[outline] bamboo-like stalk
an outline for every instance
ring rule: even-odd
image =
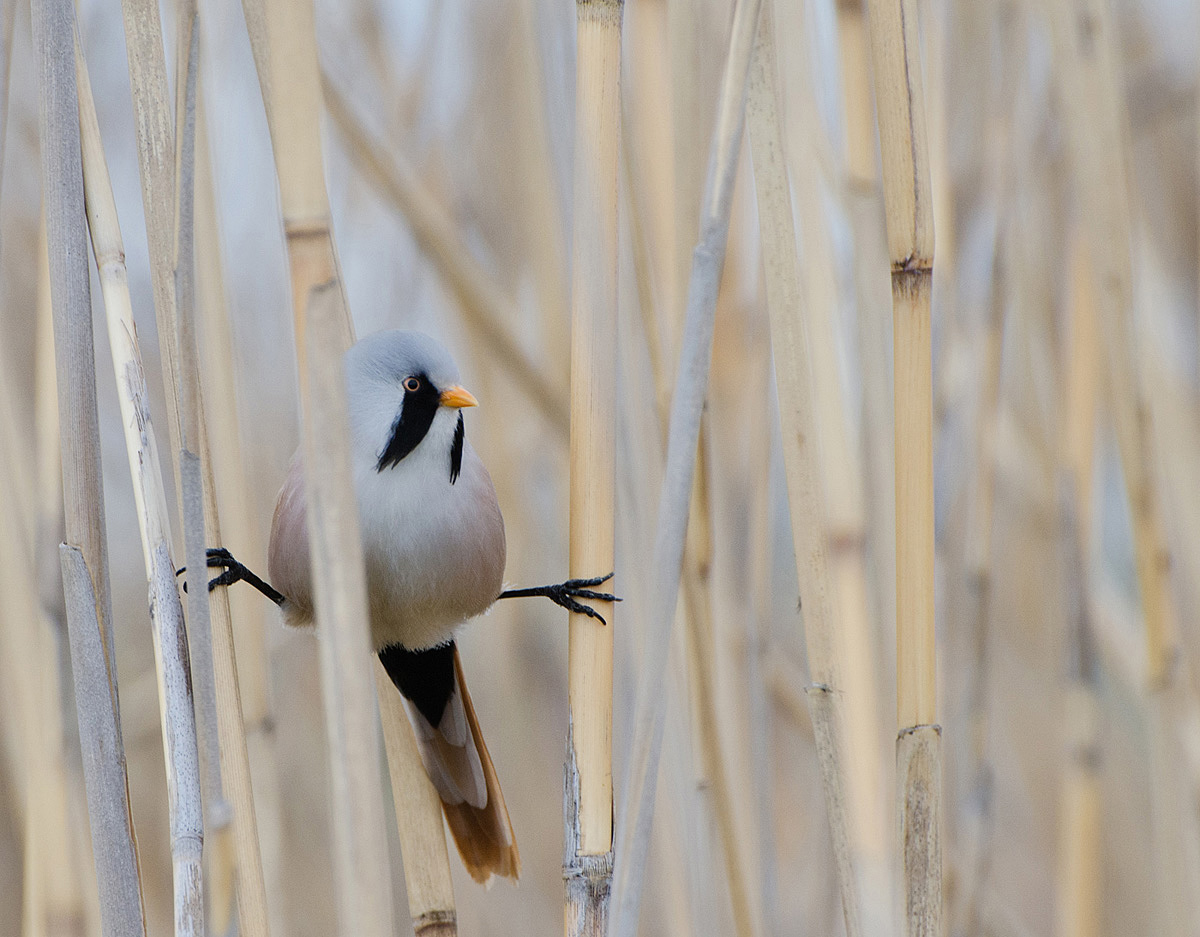
[[[1128,186],[1128,144],[1112,13],[1106,4],[1089,0],[1058,0],[1048,8],[1058,90],[1066,125],[1071,176],[1095,280],[1095,296],[1107,381],[1106,394],[1115,432],[1130,511],[1145,643],[1145,684],[1151,758],[1149,772],[1157,931],[1181,935],[1192,918],[1191,890],[1185,882],[1186,825],[1177,815],[1179,767],[1172,738],[1179,707],[1170,701],[1176,694],[1178,629],[1170,580],[1171,558],[1166,536],[1151,411],[1139,366],[1140,329],[1134,315],[1131,198]]]
[[[268,691],[265,606],[258,595],[243,591],[220,590],[212,595],[215,673],[221,748],[230,750],[220,758],[222,770],[232,772],[224,779],[234,811],[234,834],[238,852],[238,913],[244,933],[265,933],[268,922],[280,925],[267,913],[265,875],[279,871],[279,793],[274,734]],[[234,543],[249,556],[261,555],[261,544],[252,517],[238,423],[232,340],[226,308],[212,173],[202,108],[197,109],[196,173],[197,305],[200,318],[202,399],[207,401],[200,457],[206,469],[205,501],[206,523],[213,544]],[[239,722],[227,726],[229,713],[240,712]],[[231,623],[235,618],[241,624],[235,639]],[[258,781],[250,793],[251,777]]]
[[[211,652],[211,629],[204,557],[203,499],[200,465],[196,452],[198,406],[194,378],[195,343],[192,324],[192,144],[196,58],[195,4],[182,3],[179,14],[175,123],[173,130],[158,5],[147,0],[125,0],[122,5],[131,88],[137,131],[137,148],[160,349],[181,526],[186,546],[189,625],[183,633],[191,654],[188,689],[195,692],[197,738],[186,744],[197,745],[206,755],[200,762],[210,819],[222,820],[213,830],[227,825],[229,813],[221,788],[216,719],[216,694]],[[190,885],[177,879],[177,927],[191,902]],[[229,854],[223,849],[214,851],[218,861]],[[159,696],[165,719],[167,701]],[[160,689],[165,686],[160,669]]]
[[[617,211],[619,178],[621,31],[623,11],[622,0],[577,0],[577,37],[571,367],[570,502],[569,575],[583,578],[614,569],[615,449],[615,400],[618,245]],[[614,622],[608,609],[609,626],[581,614],[571,613],[568,650],[570,719],[564,779],[564,877],[566,881],[565,933],[570,937],[607,935],[613,864],[612,711]]]
[[[342,347],[346,316],[339,283],[336,279],[311,288],[299,334],[307,338],[308,397],[305,409],[304,456],[308,530],[312,554],[315,614],[321,632],[320,657],[333,783],[335,868],[341,934],[383,937],[391,933],[392,917],[377,737],[374,730],[375,704],[372,697],[365,574],[351,474]]]
[[[698,784],[711,794],[711,806],[721,843],[735,931],[741,937],[749,937],[762,932],[761,920],[753,903],[747,857],[741,854],[738,822],[726,764],[727,756],[718,716],[716,640],[708,571],[712,562],[712,545],[709,458],[706,443],[706,433],[702,425],[680,588],[684,597],[689,656],[688,669],[695,744],[700,766]]]
[[[669,877],[667,901],[673,933],[700,936],[716,933],[719,921],[712,908],[716,896],[712,887],[713,850],[709,846],[703,809],[723,810],[728,784],[712,789],[712,766],[722,760],[712,687],[713,640],[708,572],[712,560],[707,505],[700,502],[706,487],[699,470],[694,484],[681,585],[684,600],[680,610],[681,626],[686,628],[687,687],[690,695],[691,733],[677,732],[675,757],[669,747],[666,756],[673,770],[665,783],[682,784],[688,794],[674,799],[673,808],[653,832],[659,843],[650,848],[688,857],[686,863],[672,863],[663,872]],[[651,254],[645,186],[640,184],[639,164],[628,133],[631,123],[623,112],[621,167],[626,209],[624,224],[629,232],[638,301],[636,305],[650,364],[657,419],[641,419],[640,445],[631,448],[660,457],[670,408],[670,384],[663,333],[669,324],[663,321],[662,310],[673,307],[658,303],[659,284],[671,285],[674,269],[664,260],[656,274]],[[660,199],[663,250],[669,252],[671,242],[670,213]],[[726,876],[740,875],[743,870],[735,853],[725,849]],[[639,35],[636,19],[629,34],[645,43],[647,58],[659,51],[646,35]],[[640,408],[640,394],[624,395],[623,406]],[[643,517],[639,498],[624,514]],[[641,633],[641,623],[635,618],[623,633]],[[654,480],[638,487],[640,496],[647,496]],[[685,769],[682,750],[689,745],[691,758]],[[669,142],[655,125],[656,143]],[[670,156],[660,152],[657,157],[669,167]],[[740,886],[731,882],[731,897],[736,907],[738,901],[732,891]],[[631,474],[647,477],[636,468],[628,468]],[[627,581],[626,588],[633,593],[637,584]],[[728,827],[718,815],[718,830]],[[703,426],[699,450],[704,453]],[[636,7],[630,7],[626,15],[635,16]],[[692,894],[685,895],[684,878]],[[665,20],[665,8],[657,11]]]
[[[1071,477],[1071,488],[1075,498],[1074,513],[1077,527],[1076,536],[1085,553],[1091,541],[1092,478],[1097,424],[1097,409],[1100,379],[1099,361],[1101,352],[1096,317],[1094,282],[1084,234],[1077,226],[1070,237],[1070,339],[1066,346],[1064,405],[1066,412],[1062,428],[1062,460]]]
[[[365,576],[351,476],[342,356],[354,333],[336,264],[319,131],[320,87],[313,5],[282,0],[244,0],[243,7],[257,66],[274,152],[289,256],[304,423],[303,446],[316,612],[320,638],[321,668],[332,778],[336,877],[340,927],[344,934],[382,937],[390,931],[392,915],[376,734],[371,727],[375,709],[371,688]],[[383,724],[385,736],[410,730],[406,721],[387,717]],[[435,843],[427,854],[438,855]]]
[[[263,97],[274,153],[290,267],[294,320],[302,324],[310,289],[338,276],[330,225],[328,197],[325,187],[319,120],[321,97],[313,8],[310,3],[291,4],[280,0],[244,0],[243,7]],[[348,315],[344,317],[337,347],[343,349],[351,344],[353,329]],[[302,390],[306,376],[304,339],[298,329],[297,342]]]
[[[1059,898],[1056,910],[1056,937],[1097,937],[1101,933],[1103,833],[1102,823],[1103,809],[1099,756],[1098,706],[1092,687],[1081,681],[1068,688],[1066,698],[1065,734],[1067,741],[1067,761],[1060,796],[1060,853],[1058,871]]]
[[[905,902],[905,937],[935,937],[941,932],[941,750],[936,701],[936,654],[934,634],[934,537],[932,440],[932,360],[930,307],[934,253],[934,235],[915,0],[869,0],[868,4],[889,252],[892,272],[895,411],[896,506],[897,710],[898,725],[897,778]]]
[[[194,359],[194,339],[191,330],[191,260],[188,246],[187,263],[179,264],[180,242],[191,244],[191,104],[195,82],[195,5],[184,3],[179,11],[179,36],[176,116],[179,128],[173,128],[158,5],[150,0],[122,0],[137,146],[163,381],[166,392],[172,459],[187,565],[189,627],[184,632],[191,656],[189,690],[194,690],[197,704],[193,718],[199,733],[195,742],[206,756],[200,761],[210,819],[229,817],[220,782],[206,569],[200,467],[194,449],[196,437],[194,392],[182,369]],[[180,302],[189,307],[181,319]],[[218,861],[227,851],[215,850]],[[179,893],[176,898],[186,904],[189,900]],[[167,702],[159,698],[165,716]]]
[[[410,730],[385,733],[385,741],[395,809],[402,817],[398,823],[409,907],[415,937],[454,937],[457,933],[457,918],[447,845],[442,826],[441,800],[423,767],[414,737]],[[380,663],[375,664],[375,680],[384,722],[402,728],[409,725],[401,699]]]
[[[89,227],[104,299],[128,457],[132,477],[148,583],[167,772],[175,887],[175,934],[204,935],[204,916],[201,863],[203,839],[199,763],[183,613],[171,556],[169,518],[156,441],[149,415],[149,397],[136,338],[122,244],[86,69],[78,44],[76,50],[84,179]]]
[[[566,434],[570,417],[562,394],[514,339],[510,324],[520,320],[513,303],[475,259],[460,235],[450,214],[422,182],[417,172],[397,150],[373,136],[356,114],[339,83],[325,70],[321,79],[329,114],[346,139],[354,156],[379,188],[406,219],[417,242],[442,275],[480,341],[485,342],[491,356],[509,372],[555,429]]]
[[[177,22],[175,104],[175,217],[172,260],[176,302],[173,333],[178,367],[165,386],[173,390],[179,411],[181,435],[177,466],[185,558],[190,588],[187,595],[188,636],[198,735],[210,875],[207,889],[212,928],[219,933],[226,931],[233,914],[235,868],[232,822],[234,811],[224,792],[214,652],[212,606],[207,586],[206,551],[209,543],[206,525],[212,494],[205,486],[206,469],[202,457],[204,431],[198,367],[195,306],[194,217],[195,191],[195,136],[199,33],[195,0],[179,0],[176,12]],[[240,718],[235,717],[226,730],[242,733]],[[226,706],[237,703],[226,696]],[[160,330],[167,324],[160,318]]]
[[[845,171],[848,184],[861,190],[874,190],[877,183],[874,122],[870,74],[870,51],[865,0],[840,0],[837,5],[837,22],[845,149]]]
[[[23,861],[24,891],[21,909],[25,933],[53,937],[82,936],[83,908],[76,869],[72,867],[58,665],[49,618],[39,606],[35,565],[36,526],[20,523],[21,504],[35,504],[35,491],[20,488],[13,465],[20,461],[33,463],[31,447],[25,443],[12,420],[0,419],[0,488],[7,496],[0,514],[0,542],[12,547],[0,571],[0,656],[5,666],[7,740],[13,757],[9,765],[19,816],[23,816]],[[13,380],[0,380],[0,410],[12,412]],[[35,476],[26,471],[25,483],[36,487]],[[11,363],[5,362],[8,375],[12,373]],[[44,245],[44,230],[37,239]]]
[[[999,419],[1004,299],[1001,283],[1004,267],[999,260],[1002,238],[997,231],[992,291],[978,363],[981,367],[981,395],[975,419],[974,452],[966,515],[965,541],[960,554],[950,560],[953,567],[960,570],[967,597],[962,611],[966,645],[970,650],[969,681],[966,710],[972,747],[968,757],[970,794],[968,799],[977,812],[975,830],[960,835],[964,857],[956,890],[961,895],[955,915],[961,923],[953,929],[973,934],[981,926],[983,890],[992,851],[993,826],[989,742],[988,696],[990,673],[988,654],[991,627],[993,518],[996,494],[996,461],[995,440]]]
[[[63,463],[66,540],[62,550],[69,641],[104,937],[145,934],[140,881],[120,727],[106,552],[84,206],[74,55],[73,8],[69,0],[36,4],[32,15],[39,74],[39,119],[50,263]]]
[[[801,305],[801,280],[783,144],[778,98],[773,16],[769,4],[761,13],[747,109],[757,191],[768,304],[775,358],[784,454],[811,683],[808,693],[837,868],[847,935],[854,937],[860,933],[860,916],[852,842],[852,818],[846,808],[850,793],[847,779],[844,696],[838,638],[839,618],[827,557],[824,495],[815,384],[808,328]]]
[[[555,168],[552,160],[550,131],[546,112],[547,88],[543,82],[544,64],[539,42],[537,0],[520,0],[513,11],[513,27],[519,44],[513,56],[517,73],[514,100],[518,145],[516,170],[522,183],[520,198],[526,206],[527,220],[520,225],[528,237],[523,246],[527,252],[538,303],[543,368],[556,386],[569,386],[570,342],[569,275],[565,237],[555,236],[564,231],[564,220],[558,187],[552,184]]]
[[[725,767],[724,745],[718,722],[718,704],[714,692],[716,660],[709,576],[712,558],[708,478],[705,471],[706,431],[702,424],[681,579],[688,664],[688,676],[696,762],[696,785],[701,799],[709,800],[720,838],[735,927],[740,935],[752,935],[761,924],[752,900],[748,865],[741,853],[733,795]],[[641,323],[651,367],[660,437],[669,421],[670,385],[664,335],[672,323],[662,321],[662,309],[673,309],[669,300],[659,306],[658,294],[672,295],[673,267],[665,261],[655,270],[650,245],[646,186],[634,170],[635,152],[628,133],[622,132],[622,177],[626,186],[627,221],[633,254]],[[663,192],[655,191],[659,224],[665,231],[670,205]],[[667,141],[661,127],[645,128],[652,143],[664,148]],[[649,38],[642,36],[644,58],[653,59],[656,52]],[[698,924],[714,928],[717,923],[697,907]],[[701,888],[708,888],[708,877],[701,871],[692,872]],[[669,258],[671,243],[658,245]],[[652,167],[638,167],[646,174]]]
[[[10,498],[0,522],[0,543],[20,544],[14,503],[21,500],[34,507],[27,548],[12,551],[0,574],[10,637],[28,641],[24,647],[4,651],[13,666],[12,685],[31,680],[28,696],[36,715],[36,735],[29,745],[26,828],[26,867],[36,880],[36,902],[24,908],[27,922],[32,916],[49,937],[83,937],[87,930],[83,863],[78,862],[78,832],[73,822],[71,784],[58,635],[60,624],[53,612],[61,606],[60,578],[43,568],[52,561],[57,570],[63,502],[56,381],[54,377],[53,317],[50,300],[49,266],[44,213],[37,236],[38,259],[34,381],[35,424],[32,450],[7,433],[1,441],[0,470],[6,475],[0,483]],[[25,481],[34,487],[23,491],[13,476],[12,463],[22,461],[37,468]],[[0,382],[3,409],[11,410],[12,382]],[[58,596],[47,601],[40,590],[52,580]]]
[[[653,810],[663,724],[663,682],[678,594],[703,401],[707,390],[717,292],[724,256],[744,120],[745,92],[761,0],[740,0],[735,10],[729,52],[722,81],[717,121],[711,142],[710,163],[698,242],[694,252],[680,359],[672,401],[665,472],[659,507],[654,556],[655,598],[638,687],[632,748],[625,790],[621,804],[621,839],[616,870],[612,935],[629,937],[636,931]]]
[[[853,277],[855,292],[855,336],[863,387],[863,441],[867,513],[866,541],[877,571],[873,595],[878,624],[877,636],[891,635],[895,616],[895,591],[894,587],[895,539],[894,441],[891,384],[891,344],[886,326],[891,309],[887,270],[886,232],[878,223],[882,210],[882,197],[876,167],[875,124],[871,88],[870,48],[864,0],[842,0],[836,5],[845,145],[843,200],[854,236]]]
[[[142,186],[142,198],[151,263],[151,276],[156,317],[169,328],[159,328],[159,345],[165,387],[175,388],[170,376],[178,373],[175,315],[176,292],[173,273],[175,226],[175,144],[158,3],[148,0],[121,0],[137,140],[138,163]],[[169,393],[167,412],[172,454],[180,450],[179,399]]]
[[[1099,937],[1102,916],[1102,820],[1100,705],[1097,696],[1097,669],[1086,572],[1091,523],[1090,483],[1092,472],[1099,352],[1089,268],[1082,232],[1076,229],[1072,238],[1070,334],[1063,401],[1059,510],[1063,559],[1063,585],[1067,595],[1069,663],[1065,703],[1066,762],[1059,791],[1058,898],[1056,909],[1056,937]]]
[[[1108,392],[1133,524],[1135,556],[1145,626],[1147,685],[1151,690],[1163,688],[1172,680],[1178,635],[1169,579],[1170,557],[1164,534],[1160,491],[1155,479],[1155,442],[1146,394],[1138,372],[1138,330],[1133,318],[1131,231],[1124,125],[1111,13],[1105,3],[1088,0],[1056,0],[1048,8],[1056,61],[1056,72],[1068,136],[1071,172],[1096,281],[1096,300],[1107,366]]]
[[[18,4],[15,0],[6,0],[0,6],[0,70],[0,141],[7,140],[8,119],[10,107],[10,86],[15,18]],[[0,179],[3,178],[4,159],[0,154]]]

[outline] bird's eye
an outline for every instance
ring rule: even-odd
[[[421,383],[419,379],[415,377],[409,377],[404,380],[403,385],[406,391],[411,392],[415,392],[420,389]]]

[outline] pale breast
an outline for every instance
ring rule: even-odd
[[[440,461],[431,466],[410,457],[392,469],[356,471],[356,490],[358,494],[371,613],[372,635],[377,649],[396,642],[414,650],[435,646],[451,638],[459,625],[488,609],[501,592],[506,554],[503,520],[489,474],[468,443],[457,482],[452,484]]]

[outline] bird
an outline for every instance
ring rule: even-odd
[[[444,814],[465,867],[475,880],[486,884],[495,876],[519,879],[520,857],[503,794],[467,687],[455,638],[459,628],[503,598],[543,596],[566,608],[605,621],[600,612],[580,601],[619,602],[615,594],[593,591],[613,574],[523,589],[503,589],[506,543],[503,517],[489,472],[466,437],[463,411],[479,403],[461,384],[459,372],[449,352],[434,338],[416,331],[384,330],[362,338],[344,356],[353,483],[358,508],[369,604],[370,634],[373,648],[403,699],[427,773],[439,793]],[[298,450],[292,460],[275,506],[268,552],[268,582],[261,579],[223,547],[208,550],[207,564],[224,571],[209,582],[210,589],[244,580],[276,603],[289,627],[313,628],[314,610],[302,458]]]

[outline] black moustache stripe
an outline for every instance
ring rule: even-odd
[[[439,392],[423,373],[419,375],[420,387],[415,391],[406,391],[400,412],[392,428],[391,436],[377,463],[377,473],[396,465],[415,449],[427,434],[440,405]]]
[[[450,481],[453,486],[459,476],[461,469],[465,436],[465,427],[463,413],[459,411],[457,423],[452,442],[450,466]]]

